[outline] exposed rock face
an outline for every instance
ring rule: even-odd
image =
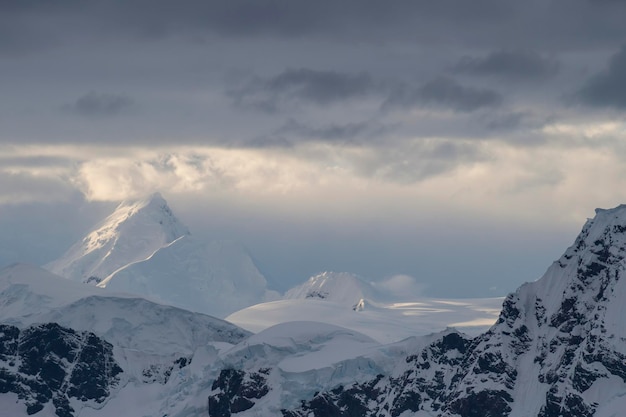
[[[409,355],[397,359],[404,364],[387,369],[385,373],[349,384],[328,382],[326,388],[301,399],[300,404],[281,410],[284,417],[324,416],[392,416],[409,415],[423,411],[429,415],[470,417],[529,416],[541,417],[611,415],[612,410],[623,410],[626,385],[626,284],[623,278],[626,267],[626,205],[610,210],[598,210],[595,218],[587,222],[574,244],[548,270],[540,280],[526,284],[505,299],[499,320],[488,332],[472,340],[454,331],[445,332],[437,339]],[[212,410],[212,416],[248,415],[255,410],[262,413],[268,402],[267,393],[281,389],[280,384],[275,382],[257,387],[253,396],[246,396],[244,384],[227,386],[215,382],[209,402],[219,400],[223,407]],[[243,380],[250,379],[253,375],[243,370],[225,370]],[[245,410],[233,406],[238,398],[250,398]],[[280,371],[271,373],[280,379]]]
[[[112,345],[89,332],[78,332],[52,323],[29,327],[23,330],[7,325],[0,325],[0,393],[16,393],[25,404],[29,415],[39,412],[51,400],[58,417],[72,417],[75,410],[70,406],[70,399],[102,403],[116,386],[123,371],[113,358]]]

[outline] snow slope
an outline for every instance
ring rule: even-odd
[[[0,322],[20,327],[41,323],[53,322],[76,330],[93,332],[119,347],[163,354],[187,354],[211,341],[234,343],[250,334],[220,319],[157,303],[128,294],[118,293],[109,290],[70,281],[35,266],[24,264],[15,264],[0,271]]]
[[[318,299],[296,299],[282,300],[259,304],[238,311],[226,317],[226,320],[253,332],[258,332],[277,324],[293,321],[315,321],[332,324],[363,333],[380,342],[387,343],[394,342],[411,336],[424,335],[440,331],[448,327],[453,327],[472,335],[477,335],[491,327],[498,318],[503,298],[471,299],[429,299],[423,298],[413,302],[395,303],[368,303],[362,311],[356,311],[344,304]]]
[[[157,250],[182,236],[189,235],[188,229],[175,217],[165,201],[158,192],[143,199],[122,202],[113,213],[100,223],[81,240],[75,244],[60,258],[46,265],[45,268],[56,274],[74,281],[96,284],[118,269],[130,263],[146,259]]]
[[[412,278],[403,276],[393,277],[375,284],[369,283],[351,273],[323,272],[312,277],[302,284],[290,289],[281,300],[250,306],[226,316],[227,320],[253,332],[257,332],[280,323],[292,321],[315,321],[337,325],[363,333],[383,343],[394,342],[411,336],[428,334],[440,331],[448,327],[454,327],[469,334],[476,335],[486,330],[496,322],[504,298],[465,299],[431,299],[423,297],[413,291],[417,286]]]
[[[221,317],[239,309],[264,301],[278,298],[278,294],[267,290],[267,283],[242,245],[235,242],[221,241],[206,243],[199,241],[192,236],[183,236],[157,251],[147,259],[130,264],[118,270],[104,279],[98,286],[108,288],[115,291],[131,293],[157,300],[161,302],[194,311]]]

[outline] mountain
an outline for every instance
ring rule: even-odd
[[[267,289],[267,282],[244,247],[240,243],[225,241],[204,242],[191,235],[189,231],[175,216],[161,195],[156,193],[146,198],[121,203],[115,211],[57,260],[45,266],[50,271],[74,281],[110,288],[119,292],[125,292],[185,309],[221,317],[247,306],[278,298],[278,294]]]
[[[239,243],[226,241],[202,242],[190,235],[186,235],[159,249],[147,259],[133,263],[121,268],[104,279],[98,286],[121,292],[136,294],[158,301],[190,310],[222,317],[242,308],[265,301],[278,298],[278,294],[267,290],[267,282],[243,246]]]
[[[488,331],[473,337],[452,329],[384,344],[359,331],[327,323],[300,321],[278,324],[251,335],[233,325],[211,317],[100,288],[73,283],[33,268],[18,265],[0,272],[0,407],[17,417],[29,415],[69,417],[148,416],[188,417],[192,416],[231,417],[275,416],[290,417],[354,416],[413,417],[522,417],[622,416],[626,405],[626,282],[626,205],[609,210],[597,210],[595,218],[588,220],[573,245],[535,282],[525,284],[504,300],[498,320]],[[330,301],[293,299],[280,301],[335,305],[359,318],[364,314]]]
[[[541,279],[524,285],[505,299],[499,319],[486,333],[472,338],[451,329],[431,336],[409,339],[391,345],[369,346],[370,351],[360,351],[332,362],[333,372],[319,373],[315,361],[298,361],[298,352],[286,352],[287,357],[276,358],[263,353],[256,354],[239,364],[234,363],[222,369],[213,384],[209,402],[211,416],[281,415],[285,417],[326,416],[535,416],[540,417],[621,416],[626,405],[626,280],[626,205],[609,210],[597,210],[594,218],[587,221],[575,242],[547,271]],[[286,360],[297,361],[299,368],[286,370],[282,365]]]
[[[100,223],[81,240],[75,244],[60,258],[46,265],[45,268],[56,274],[74,281],[96,284],[117,270],[131,263],[146,259],[157,250],[182,236],[189,235],[189,231],[174,215],[159,192],[142,199],[122,202],[113,213]]]
[[[351,273],[323,272],[310,278],[305,282],[287,291],[282,300],[256,304],[242,309],[226,316],[226,320],[253,332],[259,332],[275,325],[292,321],[304,321],[311,320],[336,325],[362,333],[382,343],[392,343],[416,335],[424,335],[439,331],[447,327],[454,327],[473,335],[477,335],[487,330],[496,321],[504,298],[464,299],[441,299],[427,298],[411,292],[416,288],[415,281],[408,277],[398,276],[372,284]]]
[[[15,417],[28,415],[70,417],[81,415],[119,416],[164,415],[186,409],[189,414],[192,408],[205,409],[204,402],[193,406],[193,395],[217,360],[219,351],[232,346],[249,337],[250,333],[217,318],[151,302],[140,298],[70,281],[33,266],[18,263],[0,271],[0,394],[0,409]]]

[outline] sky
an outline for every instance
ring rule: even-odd
[[[608,208],[626,202],[626,24],[626,2],[617,0],[465,0],[313,1],[264,0],[94,1],[61,0],[53,2],[7,0],[0,3],[0,266],[19,261],[43,264],[57,257],[120,201],[159,190],[192,233],[206,238],[238,240],[246,245],[274,288],[284,290],[323,270],[354,272],[372,281],[403,274],[415,278],[425,294],[437,296],[501,296],[536,278],[570,245],[596,207]]]

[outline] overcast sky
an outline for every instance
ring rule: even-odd
[[[567,248],[595,207],[611,207],[626,201],[626,2],[617,0],[467,0],[219,1],[6,1],[0,2],[0,266],[19,260],[42,264],[56,257],[121,200],[159,190],[195,235],[243,241],[275,288],[283,290],[322,270],[350,271],[375,280],[399,274],[413,276],[429,295],[470,296],[501,295],[537,278]]]

